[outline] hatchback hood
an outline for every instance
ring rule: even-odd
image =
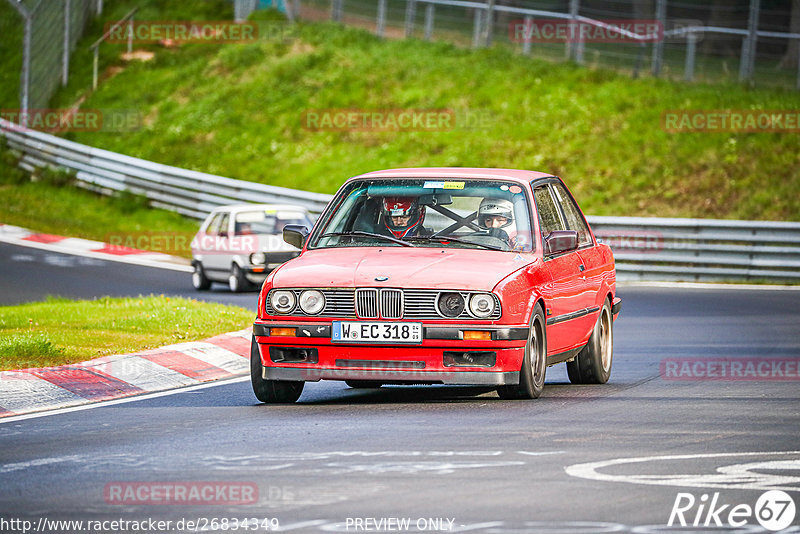
[[[272,281],[274,287],[390,287],[433,289],[458,289],[484,291],[491,291],[503,278],[535,261],[533,253],[521,254],[474,249],[456,249],[393,247],[354,247],[311,250],[285,264],[275,272]],[[375,280],[386,277],[385,281]]]

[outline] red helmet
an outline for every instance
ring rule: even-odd
[[[420,224],[424,216],[424,208],[420,208],[418,199],[414,197],[384,197],[382,207],[383,218],[386,225],[396,237],[400,238],[408,235],[410,230]],[[400,226],[394,224],[392,217],[409,217],[407,225]]]

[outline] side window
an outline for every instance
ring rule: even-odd
[[[563,211],[566,221],[569,230],[575,230],[578,234],[578,245],[583,246],[592,243],[592,239],[586,222],[576,204],[562,184],[555,184],[554,189],[556,196]]]
[[[218,230],[218,235],[223,236],[228,236],[229,230],[229,222],[230,218],[229,213],[224,213],[221,218],[220,224]]]
[[[550,188],[545,185],[534,190],[534,195],[540,222],[542,236],[545,237],[554,231],[565,230],[565,228],[557,208],[550,192]]]
[[[215,214],[206,227],[204,231],[206,235],[217,235],[219,230],[219,225],[222,215],[219,213]]]

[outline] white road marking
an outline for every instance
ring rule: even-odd
[[[566,473],[575,477],[601,481],[663,486],[727,489],[744,489],[761,490],[780,489],[786,491],[800,491],[800,476],[759,472],[753,470],[765,471],[772,470],[784,471],[800,469],[800,451],[770,451],[758,452],[698,454],[623,458],[565,466]],[[766,457],[782,456],[795,458],[718,466],[715,473],[678,474],[678,465],[672,465],[670,470],[672,474],[654,474],[616,475],[599,472],[600,470],[614,466],[636,464],[644,464],[650,462],[671,462],[687,460],[722,458],[755,457]]]
[[[44,412],[38,412],[8,417],[0,418],[0,424],[6,424],[26,420],[92,409],[156,398],[213,387],[235,383],[249,381],[250,375],[220,380],[216,381],[192,386],[152,393],[99,402],[66,408],[57,409]]]

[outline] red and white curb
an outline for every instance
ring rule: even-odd
[[[249,372],[251,329],[216,336],[199,342],[187,342],[131,354],[109,356],[69,365],[0,372],[0,418],[62,408],[196,385],[202,383],[244,375]]]
[[[0,242],[41,249],[49,251],[145,266],[188,272],[192,271],[189,260],[161,253],[142,250],[79,238],[61,236],[37,232],[20,227],[0,223]]]

